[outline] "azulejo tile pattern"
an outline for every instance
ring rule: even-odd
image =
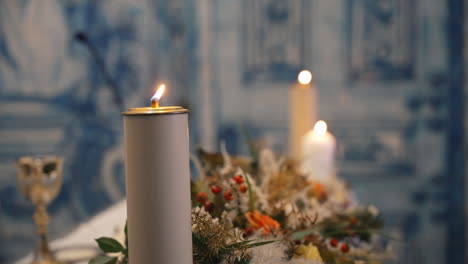
[[[0,3],[0,236],[0,263],[8,263],[30,250],[34,245],[34,227],[32,223],[32,208],[15,188],[15,159],[24,155],[55,154],[65,156],[64,184],[62,191],[50,208],[52,218],[51,229],[52,237],[57,237],[69,231],[75,226],[123,197],[125,193],[124,186],[122,136],[120,110],[116,102],[116,93],[126,106],[144,105],[152,92],[154,81],[167,81],[174,87],[180,87],[178,93],[170,93],[166,102],[189,101],[187,94],[193,84],[188,83],[193,74],[188,68],[193,63],[194,33],[191,15],[186,13],[186,1],[94,1],[60,1],[54,0],[30,1],[7,1]],[[107,81],[103,68],[107,70],[114,83]],[[179,73],[186,71],[187,78],[175,78]],[[83,37],[92,45],[84,45]],[[82,33],[77,40],[77,32]]]
[[[181,104],[191,109],[191,141],[195,147],[210,126],[217,136],[211,141],[224,140],[232,153],[245,153],[244,138],[239,127],[243,126],[255,137],[265,137],[277,151],[287,151],[287,91],[299,69],[312,69],[319,94],[318,109],[321,118],[327,120],[339,143],[338,152],[340,175],[350,180],[362,203],[373,203],[383,210],[390,231],[400,232],[409,242],[409,249],[403,249],[406,263],[443,263],[446,246],[445,233],[447,222],[443,215],[449,204],[440,194],[446,191],[446,139],[454,123],[463,121],[449,119],[447,112],[451,103],[444,94],[450,84],[447,43],[456,32],[446,30],[444,24],[449,12],[445,1],[365,0],[336,1],[324,0],[210,0],[204,1],[182,0],[93,0],[0,1],[0,245],[0,263],[8,263],[34,246],[34,227],[31,220],[32,208],[16,189],[14,161],[21,155],[58,154],[65,157],[64,183],[62,192],[50,208],[53,218],[51,236],[59,236],[124,196],[122,133],[120,112],[122,108],[146,104],[155,81],[166,81],[171,88],[166,99],[168,104]],[[207,116],[201,109],[211,109],[214,113]]]

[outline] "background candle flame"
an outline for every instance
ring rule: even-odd
[[[309,84],[312,80],[312,73],[310,71],[306,70],[302,70],[298,75],[298,80],[301,84],[305,85]]]
[[[165,89],[165,84],[161,84],[158,88],[157,90],[151,99],[151,101],[159,101],[164,93]]]
[[[320,136],[324,136],[326,134],[327,130],[327,125],[325,121],[321,120],[320,119],[315,125],[313,130],[316,135]]]

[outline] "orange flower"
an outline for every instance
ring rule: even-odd
[[[254,212],[248,212],[244,214],[246,218],[250,224],[255,230],[262,229],[264,235],[268,235],[273,232],[278,232],[280,229],[280,224],[275,220],[270,217],[271,216],[261,214],[257,211],[252,211]]]
[[[327,193],[325,187],[321,183],[314,181],[310,181],[309,183],[311,186],[312,187],[309,193],[310,195],[319,199],[320,200],[325,200],[327,197]]]

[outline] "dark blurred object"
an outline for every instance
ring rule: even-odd
[[[107,68],[104,60],[102,55],[98,49],[88,37],[86,33],[80,31],[75,33],[74,38],[76,41],[84,45],[89,51],[91,55],[95,61],[103,76],[105,81],[109,86],[113,95],[115,102],[119,109],[124,109],[123,100],[120,91],[121,91],[117,83],[113,78],[109,72]]]

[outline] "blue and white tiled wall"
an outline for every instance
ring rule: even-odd
[[[62,235],[81,222],[124,197],[124,185],[121,116],[115,95],[116,90],[126,106],[144,105],[152,93],[154,81],[167,81],[172,88],[168,93],[165,103],[190,102],[195,86],[195,42],[194,15],[183,1],[66,1],[46,0],[42,1],[1,1],[0,6],[0,240],[0,263],[11,263],[11,259],[26,253],[34,244],[34,228],[31,217],[32,207],[15,188],[15,160],[21,155],[56,154],[65,156],[64,186],[59,196],[50,208],[52,216],[51,233],[54,238]],[[99,64],[101,58],[116,84],[111,87]],[[97,59],[92,49],[83,44],[83,37],[98,51]],[[79,40],[76,33],[82,33]]]
[[[327,120],[339,143],[339,175],[350,181],[362,203],[373,203],[382,209],[390,230],[400,232],[409,242],[402,263],[444,263],[449,252],[451,233],[445,231],[454,210],[445,196],[447,183],[460,178],[447,175],[447,150],[453,149],[446,137],[464,120],[451,120],[451,90],[462,88],[462,82],[455,87],[450,74],[457,59],[449,48],[459,31],[446,26],[453,7],[447,3],[461,3],[461,0],[214,0],[111,0],[93,1],[25,0],[0,2],[0,246],[0,263],[7,263],[28,251],[33,245],[34,227],[31,220],[32,208],[16,189],[14,161],[18,156],[36,154],[59,154],[66,158],[62,193],[49,209],[53,215],[52,236],[58,237],[124,196],[122,136],[120,111],[124,108],[146,104],[156,82],[166,82],[170,88],[165,103],[183,105],[191,109],[191,137],[194,148],[198,143],[214,151],[219,141],[225,140],[231,152],[244,153],[245,143],[240,128],[245,126],[256,138],[263,138],[279,151],[287,151],[288,90],[300,68],[312,69],[319,94],[318,107],[320,118]]]

